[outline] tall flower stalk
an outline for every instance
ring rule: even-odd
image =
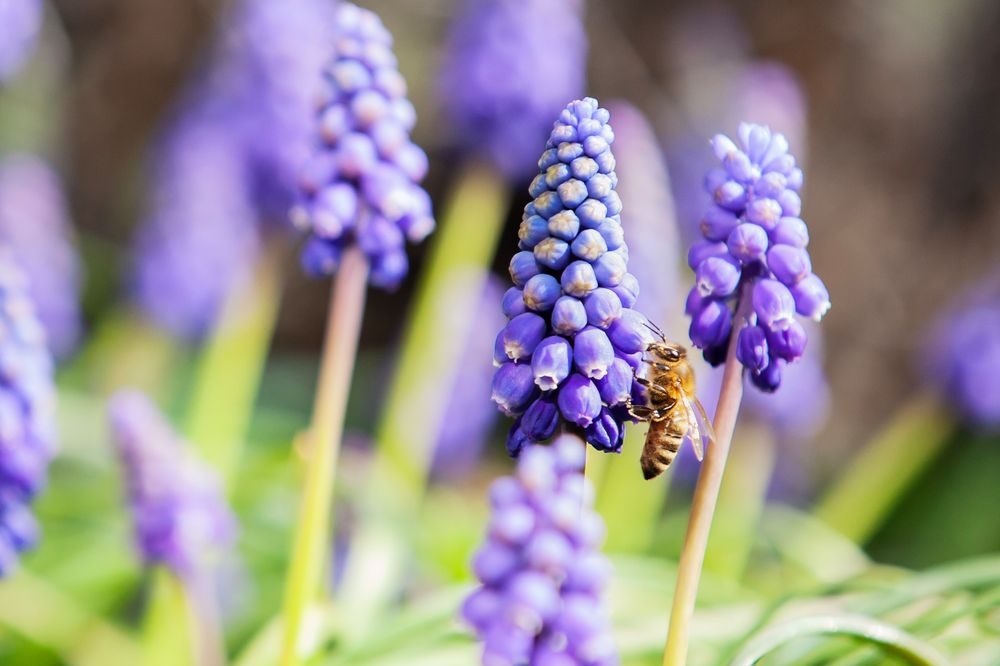
[[[308,609],[319,595],[329,549],[334,480],[348,395],[364,307],[367,281],[386,289],[398,285],[408,272],[405,241],[419,242],[435,228],[428,195],[418,184],[427,170],[427,156],[408,138],[416,117],[392,49],[392,37],[374,13],[345,2],[336,6],[336,35],[333,58],[325,69],[328,86],[317,113],[320,144],[302,176],[302,199],[293,212],[293,222],[311,233],[302,254],[303,267],[312,274],[336,276],[332,289],[322,359],[305,454],[309,463],[286,588],[281,665],[300,664],[310,649],[303,642],[303,620]]]
[[[806,345],[806,331],[794,316],[798,314],[818,321],[831,306],[825,286],[812,272],[807,250],[808,230],[800,218],[802,174],[788,150],[787,139],[765,127],[744,123],[739,126],[738,143],[720,134],[711,143],[722,167],[708,172],[705,184],[715,203],[702,218],[701,229],[705,239],[692,245],[688,259],[697,279],[685,308],[692,319],[690,337],[712,365],[725,364],[714,423],[717,440],[708,448],[695,490],[688,528],[678,567],[678,574],[663,665],[680,666],[686,662],[691,619],[693,615],[701,571],[742,396],[744,369],[757,389],[772,392],[780,386],[782,366],[801,357]]]

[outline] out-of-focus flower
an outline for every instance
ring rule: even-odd
[[[9,156],[0,161],[0,241],[10,248],[28,277],[30,294],[47,335],[51,350],[58,357],[63,357],[72,351],[80,336],[81,322],[79,295],[80,266],[71,238],[72,229],[68,209],[58,175],[38,157],[23,154]]]
[[[486,539],[473,559],[473,569],[481,584],[464,602],[461,615],[483,639],[483,664],[556,664],[601,666],[619,663],[602,599],[604,588],[610,574],[610,565],[598,550],[604,535],[603,521],[592,509],[591,491],[583,475],[585,449],[575,437],[565,435],[550,446],[530,446],[520,458],[515,476],[497,479],[489,492],[493,511]]]
[[[630,270],[644,288],[639,298],[645,312],[653,316],[659,325],[669,332],[673,326],[681,324],[683,315],[680,280],[680,265],[682,248],[667,167],[653,130],[641,112],[626,102],[613,102],[607,106],[615,122],[615,152],[620,180],[618,190],[627,214],[630,237],[642,240],[630,246]]]
[[[229,292],[252,266],[261,239],[239,136],[227,122],[225,114],[192,111],[181,117],[167,133],[157,151],[149,213],[137,236],[129,286],[139,307],[164,328],[182,338],[199,338],[210,330]]]
[[[635,368],[649,338],[646,318],[632,308],[638,295],[638,281],[627,269],[628,253],[619,216],[623,206],[616,190],[615,160],[610,147],[616,136],[608,122],[611,115],[592,97],[570,103],[556,121],[528,193],[535,199],[526,206],[519,232],[519,251],[508,265],[514,285],[503,298],[503,311],[509,320],[495,340],[493,398],[502,412],[516,419],[508,437],[507,450],[514,456],[527,444],[551,438],[560,422],[582,430],[588,442],[601,451],[620,451]]]
[[[465,141],[471,148],[483,153],[511,180],[529,175],[534,165],[537,149],[566,100],[575,99],[582,93],[585,79],[586,37],[581,19],[582,5],[578,0],[467,0],[450,31],[439,87],[447,112]]]
[[[42,23],[44,6],[42,0],[0,0],[0,62],[0,85],[15,75],[30,53],[38,36]]]
[[[220,481],[210,468],[195,458],[152,402],[144,394],[134,391],[123,391],[114,395],[109,402],[109,418],[125,473],[128,498],[133,521],[136,547],[147,565],[162,564],[182,578],[201,572],[232,545],[236,531],[236,521],[225,502]]]
[[[44,330],[37,318],[28,291],[27,280],[8,249],[0,247],[0,328],[4,332],[0,341],[0,576],[6,576],[16,565],[18,554],[32,547],[38,539],[38,527],[29,509],[31,500],[45,484],[48,464],[55,452],[57,443],[52,359],[46,346]]]
[[[334,47],[337,34],[336,3],[331,0],[246,0],[236,6],[227,23],[224,45],[215,65],[215,80],[222,84],[222,94],[233,98],[231,103],[241,111],[229,120],[240,124],[248,161],[253,193],[263,219],[285,220],[297,194],[297,180],[300,170],[310,157],[315,142],[316,128],[313,115],[324,88],[322,72]]]
[[[975,427],[992,431],[1000,429],[1000,277],[996,277],[973,290],[958,306],[943,313],[924,349],[923,364],[927,372],[928,384],[941,392],[963,418]]]
[[[704,184],[714,202],[701,219],[702,240],[690,246],[688,261],[697,278],[686,303],[686,311],[691,317],[690,338],[713,366],[723,362],[733,326],[733,303],[742,297],[750,299],[752,308],[745,324],[739,321],[737,358],[749,371],[753,383],[763,391],[774,391],[780,383],[783,364],[801,357],[808,337],[796,314],[819,321],[830,307],[829,295],[821,280],[813,273],[807,249],[808,231],[800,216],[801,202],[798,192],[802,184],[802,173],[788,149],[787,139],[763,126],[743,122],[738,131],[739,145],[724,135],[716,135],[711,146],[723,166],[709,171]]]
[[[307,164],[301,177],[303,200],[293,213],[293,222],[311,234],[301,258],[307,272],[321,276],[334,273],[344,247],[356,243],[369,259],[373,285],[392,288],[402,280],[408,269],[405,241],[420,242],[434,229],[430,197],[419,185],[427,170],[427,156],[408,136],[416,121],[415,110],[406,95],[406,85],[392,50],[392,37],[374,13],[343,1],[336,9],[337,36],[332,60],[325,69],[326,90],[317,117],[322,146]]]
[[[491,274],[485,282],[481,297],[474,312],[455,314],[466,317],[472,316],[472,326],[458,366],[459,372],[452,386],[433,457],[432,470],[435,475],[456,477],[469,470],[477,459],[497,420],[497,411],[481,397],[490,390],[493,370],[490,360],[491,338],[505,320],[495,306],[502,298],[504,292],[500,279]]]

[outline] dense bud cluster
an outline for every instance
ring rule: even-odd
[[[696,282],[687,299],[686,310],[691,317],[690,337],[694,345],[704,350],[705,359],[715,366],[723,362],[732,332],[735,303],[742,297],[752,300],[747,324],[738,330],[738,360],[749,370],[753,383],[764,391],[774,391],[780,383],[782,365],[801,357],[808,337],[796,314],[819,321],[831,305],[825,284],[813,273],[807,247],[809,239],[807,227],[800,217],[802,176],[784,136],[759,125],[744,123],[738,128],[739,145],[722,134],[713,138],[712,147],[723,167],[709,171],[704,185],[715,202],[700,221],[703,240],[692,244],[687,259],[695,273]]]
[[[622,206],[616,187],[615,159],[610,149],[615,137],[606,111],[592,97],[570,103],[557,119],[529,190],[534,201],[527,204],[519,231],[519,249],[508,265],[513,284],[501,302],[508,321],[495,340],[493,398],[502,412],[516,419],[507,441],[508,452],[515,456],[526,444],[550,438],[561,421],[582,430],[587,441],[600,451],[620,451],[627,414],[626,404],[632,392],[633,371],[650,336],[645,317],[633,309],[639,290],[637,279],[627,270],[628,254],[620,218]]]
[[[498,479],[491,488],[492,515],[486,539],[474,557],[473,568],[481,584],[465,601],[462,611],[463,618],[477,631],[484,643],[482,663],[487,666],[557,665],[608,666],[619,663],[602,601],[603,590],[610,575],[610,565],[597,549],[605,534],[601,518],[591,509],[590,489],[583,475],[585,450],[578,438],[566,435],[549,446],[531,446],[521,455],[515,476]]]
[[[416,121],[414,108],[406,96],[406,84],[398,70],[390,34],[375,14],[346,2],[338,4],[336,16],[337,34],[333,50],[335,55],[325,70],[325,91],[319,104],[318,121],[322,146],[306,165],[301,177],[303,200],[293,213],[293,222],[312,233],[301,257],[307,272],[329,276],[335,271],[344,247],[356,243],[370,260],[372,284],[392,288],[405,276],[408,269],[405,241],[420,242],[434,229],[430,198],[419,184],[427,170],[427,156],[408,136]]]

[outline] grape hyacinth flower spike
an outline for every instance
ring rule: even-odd
[[[529,446],[520,458],[515,476],[498,478],[490,490],[492,515],[485,541],[474,557],[473,569],[481,585],[465,600],[461,616],[477,632],[483,643],[482,665],[559,664],[587,666],[609,666],[619,664],[602,596],[611,572],[609,563],[598,550],[604,535],[604,523],[592,507],[592,492],[583,474],[585,452],[577,438],[567,435],[556,440],[552,446]]]
[[[0,527],[0,578],[8,575],[16,565],[18,554],[32,548],[39,538],[39,528],[30,510],[30,502],[45,485],[47,467],[56,450],[57,440],[55,413],[56,396],[53,380],[53,364],[42,325],[37,318],[28,291],[27,280],[8,248],[0,248],[0,328],[4,333],[0,341],[0,438]]]
[[[6,0],[0,3],[0,26],[4,26],[0,33],[0,85],[4,84],[19,71],[32,50],[42,26],[44,7],[43,0]]]
[[[391,35],[374,13],[343,1],[336,6],[333,57],[323,71],[315,74],[325,79],[325,91],[316,114],[318,149],[301,176],[302,199],[292,212],[293,221],[310,234],[302,254],[303,268],[312,275],[336,275],[330,301],[320,372],[305,454],[308,459],[301,509],[285,591],[284,632],[281,666],[299,665],[305,657],[300,648],[306,610],[320,592],[329,544],[334,478],[352,372],[356,356],[368,278],[376,287],[393,288],[407,275],[408,263],[404,243],[422,241],[434,228],[429,195],[418,185],[427,170],[427,155],[410,140],[409,133],[415,122],[415,109],[406,96],[406,84],[398,70]]]
[[[503,297],[502,308],[509,321],[495,339],[493,398],[502,412],[516,420],[507,439],[508,452],[515,457],[527,444],[552,438],[561,423],[580,431],[589,444],[602,451],[620,451],[628,414],[626,405],[632,393],[633,372],[649,338],[648,320],[633,308],[638,294],[638,281],[627,271],[628,253],[621,222],[622,203],[616,191],[615,159],[610,149],[615,137],[609,122],[610,114],[592,97],[570,103],[556,121],[538,165],[539,171],[528,191],[534,199],[526,206],[519,232],[519,250],[510,261],[509,270],[514,284]]]
[[[716,443],[708,449],[695,490],[688,529],[681,555],[663,663],[681,666],[686,662],[690,620],[693,615],[701,571],[742,396],[744,368],[757,388],[770,393],[780,386],[782,366],[803,356],[807,335],[796,314],[819,322],[831,305],[823,282],[813,273],[808,251],[809,231],[800,216],[802,207],[799,192],[803,178],[784,136],[758,124],[742,123],[738,130],[738,143],[723,135],[716,135],[710,145],[723,166],[709,171],[704,183],[714,202],[699,224],[705,240],[692,244],[687,260],[695,273],[695,284],[688,296],[686,310],[691,317],[690,338],[712,365],[725,364],[715,418]]]
[[[700,226],[704,239],[691,245],[688,258],[697,280],[688,297],[686,309],[691,318],[690,337],[712,365],[722,364],[735,325],[738,360],[747,368],[754,384],[763,391],[774,391],[779,386],[782,366],[799,358],[805,349],[807,335],[796,314],[819,322],[831,306],[825,284],[813,272],[808,250],[809,232],[801,217],[801,202],[799,194],[803,178],[784,136],[763,126],[744,123],[739,126],[739,144],[724,135],[716,135],[711,144],[723,167],[710,170],[704,184],[715,202],[703,215]],[[748,299],[746,323],[734,320],[735,303],[742,298]]]

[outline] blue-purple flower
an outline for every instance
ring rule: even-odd
[[[31,52],[39,33],[42,23],[44,6],[42,0],[0,0],[0,73],[0,86],[17,73]]]
[[[164,137],[156,152],[149,211],[136,237],[129,287],[138,306],[154,321],[173,334],[186,339],[199,338],[210,331],[229,293],[250,270],[259,248],[260,234],[240,137],[227,122],[228,114],[191,109],[177,120]]]
[[[44,487],[49,462],[55,453],[57,442],[55,411],[56,397],[53,379],[53,362],[46,344],[44,329],[36,317],[33,304],[29,295],[26,277],[7,248],[0,248],[0,328],[3,332],[0,342],[0,576],[8,575],[17,562],[18,554],[32,547],[38,539],[38,527],[30,511],[31,499]]]
[[[0,163],[0,241],[10,248],[29,280],[29,292],[46,333],[50,348],[57,357],[64,357],[72,351],[80,337],[82,325],[79,301],[80,265],[72,240],[72,226],[59,175],[39,158],[24,153],[5,157]]]
[[[377,286],[392,288],[404,278],[409,266],[404,243],[421,241],[435,228],[429,195],[419,185],[427,170],[427,156],[409,139],[416,117],[392,49],[392,37],[374,13],[343,1],[336,9],[337,34],[332,59],[325,69],[325,92],[320,102],[317,120],[321,145],[304,169],[300,181],[303,199],[293,212],[293,222],[311,233],[301,259],[307,272],[319,275],[333,274],[345,247],[355,243],[366,255],[371,267],[370,280]]]
[[[585,448],[576,437],[564,436],[549,446],[531,446],[521,455],[515,476],[497,479],[490,491],[492,515],[485,540],[473,559],[473,570],[481,584],[463,603],[462,618],[475,629],[483,643],[483,665],[564,664],[568,666],[611,666],[618,662],[602,595],[610,574],[610,565],[598,550],[604,535],[603,521],[592,509],[591,491],[583,475]]]
[[[649,338],[648,320],[632,308],[638,295],[638,280],[627,270],[628,252],[621,225],[621,201],[616,191],[617,178],[611,146],[615,137],[609,122],[610,114],[592,97],[570,103],[555,123],[539,163],[539,173],[528,188],[533,200],[526,206],[519,232],[519,250],[508,265],[514,285],[503,298],[503,310],[509,321],[495,340],[493,398],[502,412],[516,419],[507,440],[508,453],[515,456],[526,444],[551,438],[560,423],[579,429],[590,444],[602,451],[620,451],[635,365]]]
[[[800,190],[803,177],[783,135],[762,126],[743,122],[738,131],[739,144],[720,134],[713,139],[712,147],[722,166],[707,173],[705,185],[714,202],[701,219],[703,240],[692,244],[687,258],[697,280],[686,302],[686,311],[691,317],[690,338],[713,366],[723,362],[732,332],[735,302],[749,298],[747,322],[738,322],[737,358],[749,371],[753,383],[763,391],[774,391],[780,383],[782,365],[801,357],[808,337],[796,314],[819,322],[830,306],[829,294],[820,278],[813,273],[807,248],[809,232],[801,218]]]
[[[943,313],[933,334],[924,348],[923,366],[927,372],[930,385],[941,392],[963,418],[973,426],[992,431],[1000,429],[1000,278],[995,277],[972,291],[958,306]]]
[[[577,98],[582,93],[585,79],[586,37],[581,18],[582,3],[577,0],[527,0],[520,2],[505,0],[466,0],[449,33],[439,87],[446,112],[469,147],[487,156],[511,180],[530,175],[540,145],[566,100]]]
[[[144,562],[149,565],[163,565],[182,578],[202,572],[232,545],[236,532],[236,521],[225,502],[219,478],[208,466],[195,458],[152,402],[144,394],[134,391],[122,391],[113,396],[108,407],[111,426],[125,474],[128,500],[132,516],[136,546]]]

